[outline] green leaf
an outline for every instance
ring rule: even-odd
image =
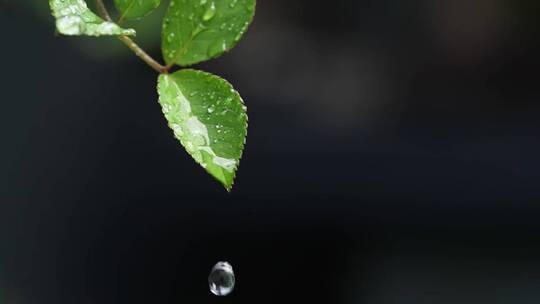
[[[167,65],[172,63],[185,66],[208,60],[219,56],[234,47],[246,31],[254,16],[255,10],[255,0],[172,0],[164,19],[162,34],[162,50]]]
[[[49,0],[49,2],[53,15],[56,19],[56,27],[59,33],[72,36],[77,35],[95,36],[116,35],[135,35],[135,31],[132,29],[123,29],[114,23],[105,21],[91,11],[84,0]]]
[[[190,155],[209,173],[222,183],[227,190],[231,190],[244,146],[247,133],[247,118],[246,109],[240,96],[227,81],[217,76],[205,72],[187,69],[179,71],[169,75],[161,74],[158,81],[159,102],[170,127],[174,132],[175,137],[179,140]]]
[[[115,0],[115,4],[121,14],[121,19],[138,19],[144,17],[150,13],[160,5],[161,0]]]

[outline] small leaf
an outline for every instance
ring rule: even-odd
[[[56,27],[59,33],[72,36],[77,35],[95,36],[120,35],[135,35],[135,31],[132,29],[123,29],[114,23],[105,21],[89,10],[85,1],[83,0],[49,0],[49,2],[53,15],[56,19]]]
[[[138,19],[144,17],[150,13],[160,5],[161,0],[115,0],[115,4],[121,14],[121,19]]]
[[[174,132],[175,137],[179,140],[190,155],[209,173],[222,183],[227,190],[231,190],[244,146],[247,133],[247,120],[246,109],[240,96],[227,81],[217,76],[205,72],[193,70],[182,70],[170,75],[163,74],[159,76],[158,84],[159,102],[170,127]]]
[[[167,65],[172,63],[184,66],[190,65],[217,57],[234,47],[246,31],[254,16],[255,10],[255,0],[172,0],[165,16],[162,31],[162,50]]]

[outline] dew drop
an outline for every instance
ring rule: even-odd
[[[203,17],[203,21],[208,21],[212,19],[215,16],[216,12],[216,7],[214,2],[211,2],[210,6],[208,8],[204,14]]]
[[[196,37],[198,35],[202,32],[206,30],[205,26],[203,24],[199,24],[192,32],[192,38]]]
[[[218,40],[210,45],[208,49],[208,56],[210,57],[214,57],[226,51],[227,50],[227,46],[226,41],[220,41]]]
[[[208,280],[210,290],[214,295],[221,296],[225,296],[229,294],[233,291],[235,284],[235,278],[232,266],[227,262],[217,262],[213,267],[209,275]]]
[[[86,26],[83,20],[79,16],[73,15],[69,15],[61,18],[57,20],[56,25],[57,23],[57,27],[61,32],[66,35],[78,35],[82,34],[85,30]]]

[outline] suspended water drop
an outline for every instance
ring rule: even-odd
[[[217,262],[213,267],[208,278],[209,287],[211,292],[215,295],[220,296],[225,296],[229,294],[233,291],[235,284],[235,278],[232,266],[227,262]]]

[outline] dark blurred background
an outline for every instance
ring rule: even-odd
[[[540,2],[536,0],[376,0],[260,0],[254,25],[234,51],[199,67],[229,79],[246,99],[251,121],[247,145],[233,193],[229,194],[190,159],[168,129],[157,102],[156,74],[113,38],[73,38],[56,36],[46,0],[0,0],[1,64],[0,141],[0,304],[235,303],[378,303],[540,303],[540,119]],[[235,269],[238,286],[232,295],[221,299],[210,294],[206,280],[211,267],[219,260],[229,261]],[[138,41],[159,58],[161,9],[143,22],[130,24],[139,31]]]

